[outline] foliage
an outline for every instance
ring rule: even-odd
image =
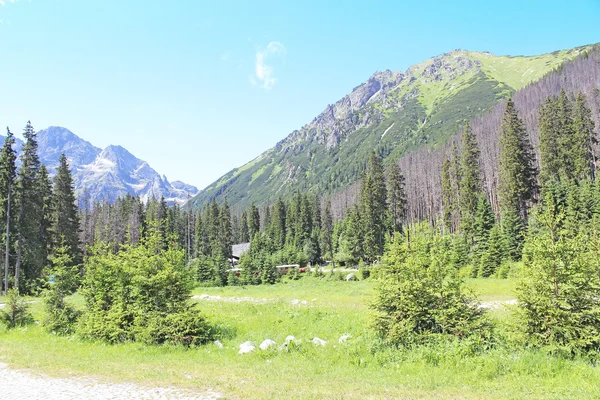
[[[51,266],[47,269],[48,279],[47,287],[43,293],[43,299],[45,314],[41,324],[50,332],[67,335],[74,333],[76,323],[81,313],[65,301],[65,297],[71,294],[77,289],[79,282],[79,266],[73,262],[72,253],[68,245],[63,244],[62,246],[56,248],[55,252],[51,258]]]
[[[421,225],[402,235],[395,235],[384,257],[384,269],[380,279],[377,296],[374,307],[377,312],[375,329],[388,342],[402,346],[409,346],[433,342],[445,338],[464,339],[478,334],[484,341],[491,339],[492,326],[473,296],[464,287],[455,270],[448,268],[450,242],[447,237],[441,236],[426,225]]]
[[[111,343],[127,341],[142,341],[148,343],[160,343],[169,342],[190,345],[206,341],[210,337],[208,325],[197,311],[190,308],[187,303],[193,283],[193,274],[185,265],[185,251],[172,249],[162,250],[159,229],[155,226],[151,235],[143,240],[139,246],[125,246],[118,253],[114,253],[99,245],[86,264],[86,274],[81,292],[85,299],[86,308],[81,318],[78,331],[83,337],[104,340]],[[186,321],[194,324],[187,326]]]
[[[560,185],[553,184],[546,187],[543,205],[535,215],[537,233],[528,237],[524,253],[524,278],[518,287],[517,294],[520,308],[519,319],[522,331],[530,345],[547,348],[550,352],[571,356],[580,354],[597,360],[600,348],[600,334],[597,329],[600,324],[600,265],[598,255],[598,239],[596,230],[589,232],[584,229],[575,234],[570,233],[565,223],[566,215],[566,206],[564,190]]]
[[[19,294],[18,289],[9,289],[8,294],[7,292],[5,307],[0,310],[0,323],[4,324],[8,329],[25,326],[29,324],[33,323],[33,318],[29,310],[30,309],[29,305]]]

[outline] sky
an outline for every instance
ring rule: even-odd
[[[599,42],[600,0],[544,1],[362,1],[260,1],[56,0],[0,0],[0,126],[9,126],[18,136],[29,119],[38,131],[49,126],[63,126],[98,147],[121,145],[171,180],[182,180],[202,189],[233,168],[243,165],[316,117],[329,104],[334,103],[378,70],[404,71],[413,64],[454,49],[488,51],[500,55],[532,55]]]

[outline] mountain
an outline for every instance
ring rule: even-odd
[[[120,196],[128,194],[141,197],[144,201],[153,196],[157,198],[164,197],[168,203],[184,203],[189,197],[199,193],[197,188],[179,181],[170,183],[165,176],[158,173],[145,161],[138,159],[123,147],[112,145],[103,150],[80,138],[66,128],[53,126],[37,132],[38,146],[38,152],[41,162],[47,166],[51,175],[55,174],[60,155],[64,152],[69,161],[74,180],[76,195],[81,196],[85,189],[91,202],[107,199],[113,201]],[[21,140],[17,139],[16,147],[19,152],[23,144]]]
[[[355,183],[359,178],[370,149],[377,149],[384,157],[387,163],[400,159],[410,152],[425,148],[436,148],[444,144],[468,122],[485,114],[497,104],[511,95],[590,49],[586,46],[537,56],[496,56],[490,53],[455,50],[415,65],[403,72],[377,71],[364,83],[353,89],[350,94],[331,105],[309,123],[294,132],[252,161],[231,171],[199,193],[190,203],[194,207],[202,207],[215,198],[218,202],[225,197],[232,206],[246,207],[252,202],[259,204],[273,201],[279,196],[286,197],[298,190],[324,194],[337,192]]]

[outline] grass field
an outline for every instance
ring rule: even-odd
[[[344,282],[309,277],[271,286],[212,288],[197,288],[194,295],[220,296],[221,301],[195,300],[211,321],[219,325],[224,335],[222,350],[213,344],[190,350],[174,347],[152,347],[136,344],[109,345],[47,334],[37,325],[0,334],[0,360],[16,368],[25,368],[57,376],[94,376],[102,380],[134,382],[154,386],[173,386],[203,390],[210,388],[223,393],[229,398],[274,399],[418,398],[489,399],[595,399],[600,391],[600,371],[583,362],[552,358],[534,350],[516,350],[502,345],[483,354],[469,354],[460,346],[402,351],[376,347],[370,325],[371,317],[368,305],[375,291],[371,281]],[[481,295],[482,302],[511,300],[515,284],[514,280],[472,279],[466,283]],[[239,344],[249,340],[258,345],[267,337],[281,344],[289,334],[303,342],[293,351],[267,350],[238,356]],[[510,310],[497,309],[491,315],[502,326]],[[329,341],[325,347],[318,347],[309,342],[314,336]],[[41,313],[41,303],[37,302],[31,305],[37,319]],[[337,339],[344,334],[352,335],[346,343],[340,344]],[[76,295],[70,300],[81,305],[81,298]],[[250,297],[259,301],[234,301]]]

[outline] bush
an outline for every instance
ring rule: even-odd
[[[8,292],[5,306],[0,313],[0,322],[4,324],[8,329],[25,326],[34,322],[33,318],[29,310],[29,305],[19,294],[18,290],[14,289],[10,289]]]
[[[358,273],[361,280],[363,280],[368,279],[371,275],[372,266],[368,263],[364,263],[362,259],[359,263],[359,268]]]
[[[81,313],[65,302],[65,297],[73,293],[76,289],[79,283],[79,265],[74,264],[72,258],[69,254],[70,250],[68,246],[61,246],[56,249],[51,259],[51,267],[47,270],[48,274],[53,277],[52,281],[47,282],[46,287],[43,293],[43,300],[45,313],[42,324],[47,331],[59,334],[66,335],[74,333],[75,329],[75,325]]]
[[[492,325],[476,301],[473,295],[464,288],[462,280],[458,278],[455,268],[449,262],[449,238],[440,236],[428,225],[420,225],[404,234],[395,236],[384,256],[384,265],[379,284],[377,297],[374,307],[377,312],[375,328],[385,341],[400,346],[410,346],[448,339],[453,340],[477,336],[487,343],[491,343]]]
[[[174,344],[186,346],[186,347],[200,345],[209,342],[213,336],[212,328],[200,314],[192,308],[172,314],[166,314],[154,313],[143,316],[143,321],[139,321],[135,323],[136,327],[134,336],[135,340],[147,344]]]
[[[103,340],[111,343],[127,341],[140,341],[159,344],[169,342],[191,345],[208,340],[211,331],[199,312],[189,307],[188,300],[194,281],[192,271],[185,266],[185,255],[183,251],[171,249],[161,250],[158,233],[153,233],[137,247],[124,246],[119,253],[115,254],[102,247],[96,247],[86,265],[86,273],[81,292],[85,298],[86,309],[80,320],[78,332],[82,337]]]
[[[546,348],[549,352],[569,356],[583,355],[595,360],[599,359],[600,339],[600,280],[598,274],[600,267],[597,250],[600,246],[600,241],[596,235],[589,236],[583,231],[573,237],[563,227],[565,213],[563,209],[549,198],[546,205],[546,210],[537,214],[536,219],[544,228],[534,236],[529,237],[523,251],[524,257],[523,277],[517,288],[517,297],[519,305],[518,324],[527,344]]]

